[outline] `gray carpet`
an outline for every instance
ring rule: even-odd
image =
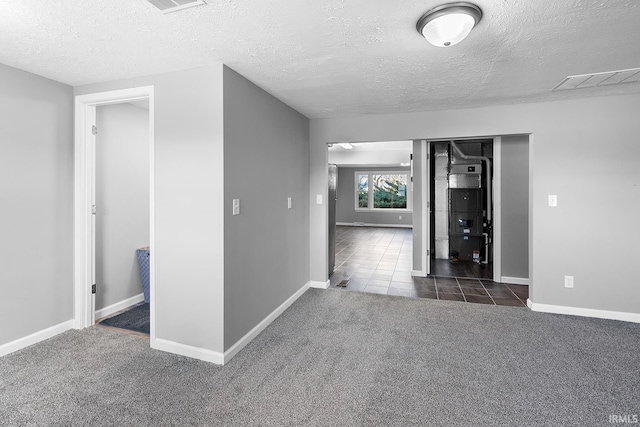
[[[68,332],[0,359],[0,425],[120,426],[195,425],[393,425],[474,426],[513,425],[584,426],[609,425],[610,414],[640,414],[640,324],[533,313],[529,309],[375,295],[330,289],[325,291],[311,289],[227,365],[222,367],[149,349],[147,339],[100,327]]]

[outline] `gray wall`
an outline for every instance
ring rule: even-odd
[[[635,275],[633,263],[620,263],[620,255],[632,257],[637,251],[635,239],[630,238],[629,222],[619,220],[620,216],[635,218],[640,216],[640,170],[637,166],[640,158],[640,146],[637,142],[640,129],[637,113],[640,109],[640,95],[595,97],[572,100],[419,113],[382,115],[312,120],[310,124],[310,274],[312,280],[326,280],[327,271],[326,252],[326,205],[315,205],[315,194],[326,195],[326,143],[334,142],[380,141],[406,139],[440,139],[520,134],[531,134],[530,151],[532,202],[529,277],[532,282],[531,299],[534,303],[635,313],[640,313],[640,288],[629,278]],[[574,275],[576,286],[572,289],[564,288],[564,275]],[[553,208],[546,206],[549,194],[558,194],[558,207]]]
[[[500,207],[502,218],[502,276],[521,278],[529,278],[529,238],[528,234],[529,226],[529,139],[528,135],[519,135],[517,136],[503,136],[501,146],[501,184],[502,190]]]
[[[157,338],[218,352],[223,352],[223,296],[224,250],[223,245],[224,207],[222,202],[223,172],[223,105],[222,64],[212,66],[132,79],[75,87],[76,95],[135,87],[153,85],[155,89],[155,150],[154,155],[155,181],[156,327]]]
[[[223,353],[308,281],[308,120],[221,64],[213,66],[147,77],[75,87],[76,95],[148,85],[155,85],[155,146],[156,284],[157,338]],[[231,217],[231,201],[234,197],[241,199],[241,215]],[[287,210],[287,197],[293,197],[293,209]]]
[[[377,167],[373,168],[363,167],[352,168],[348,167],[338,167],[338,178],[337,223],[345,222],[347,223],[362,222],[369,224],[398,225],[412,226],[412,212],[355,211],[355,171],[381,171],[390,170],[390,167]],[[411,168],[405,168],[399,167],[392,170],[403,170],[410,173]],[[402,219],[398,218],[402,215]]]
[[[73,95],[72,87],[0,64],[0,266],[0,345],[4,344],[69,320],[73,318]]]
[[[116,104],[97,107],[96,120],[99,129],[96,146],[96,203],[98,210],[96,217],[96,277],[98,288],[96,295],[96,310],[117,303],[141,293],[142,289],[136,257],[136,249],[149,245],[149,111],[129,104]]]
[[[225,349],[229,348],[309,281],[308,235],[308,163],[309,155],[308,134],[308,119],[262,90],[230,69],[224,67],[224,171],[225,241],[225,337]],[[241,199],[240,215],[232,216],[232,199]],[[292,197],[292,209],[287,209],[287,197]]]

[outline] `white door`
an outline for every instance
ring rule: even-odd
[[[431,169],[430,164],[430,151],[431,143],[426,140],[414,140],[414,150],[412,158],[412,169],[411,173],[413,182],[413,224],[414,228],[413,255],[413,276],[425,276],[429,275],[431,271],[430,252],[430,241],[432,233],[431,228],[431,207],[430,198],[431,190],[430,173]]]
[[[96,271],[96,217],[97,213],[96,198],[96,175],[95,171],[96,165],[96,140],[97,130],[95,118],[96,118],[96,107],[91,107],[92,113],[91,137],[87,141],[88,146],[87,149],[89,154],[88,158],[89,162],[88,167],[89,183],[88,187],[91,213],[90,240],[90,258],[89,263],[91,282],[89,285],[91,294],[91,305],[89,313],[89,323],[94,325],[95,321]]]
[[[431,181],[431,160],[430,156],[431,148],[431,142],[423,140],[422,143],[422,181],[423,185],[422,186],[422,197],[423,237],[423,270],[427,276],[431,273],[431,255],[430,251],[432,231],[431,228],[431,222],[432,208],[430,200],[432,182]]]

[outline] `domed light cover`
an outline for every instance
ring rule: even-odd
[[[428,11],[418,21],[416,27],[419,33],[423,35],[432,45],[439,47],[450,47],[460,42],[467,37],[476,24],[479,22],[482,16],[482,12],[480,8],[470,3],[460,2],[440,5]]]

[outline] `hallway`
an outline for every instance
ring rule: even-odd
[[[528,286],[497,283],[488,278],[473,278],[442,275],[434,275],[427,277],[411,277],[413,236],[411,229],[338,226],[336,233],[336,267],[334,273],[330,278],[330,287],[339,288],[340,281],[349,280],[344,290],[419,298],[447,300],[494,305],[525,306],[528,295]]]

